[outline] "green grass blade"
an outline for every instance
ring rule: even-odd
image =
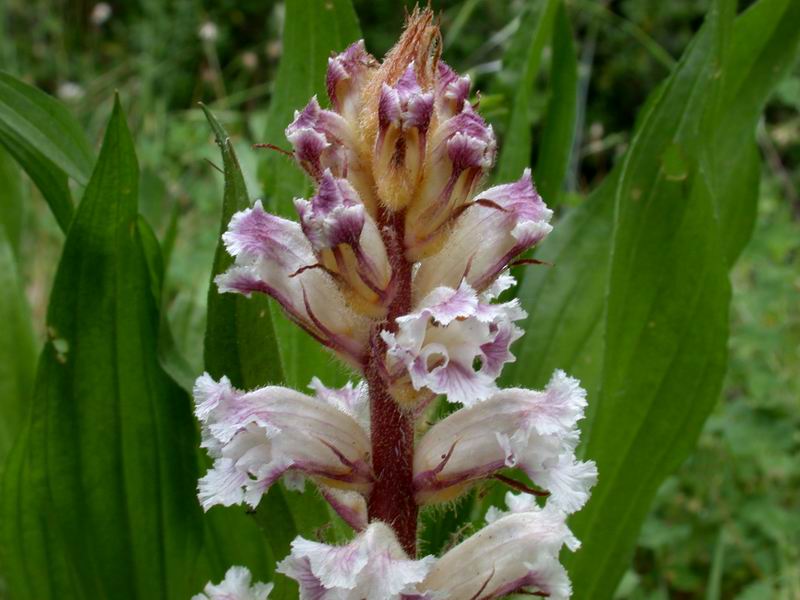
[[[520,25],[517,35],[529,41],[521,79],[517,85],[510,109],[510,115],[505,131],[505,137],[501,142],[500,154],[493,177],[497,182],[503,182],[518,178],[530,162],[532,135],[528,116],[530,100],[535,80],[540,68],[543,51],[552,37],[555,18],[561,0],[544,0],[544,6],[541,11],[531,9]]]
[[[533,175],[538,190],[549,206],[558,205],[573,148],[577,114],[578,61],[569,17],[565,5],[559,4],[555,17],[552,46],[553,50],[550,79],[550,98],[547,105],[535,169]]]
[[[83,186],[87,184],[94,162],[93,152],[79,124],[61,103],[40,90],[26,84],[8,74],[0,72],[0,141],[16,159],[39,188],[49,205],[61,229],[66,232],[72,215],[72,203],[66,178],[71,178]]]

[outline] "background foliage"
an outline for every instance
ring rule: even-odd
[[[284,145],[282,131],[293,111],[321,89],[326,56],[362,35],[376,56],[388,49],[402,24],[402,2],[346,0],[70,2],[8,0],[0,5],[0,198],[0,316],[0,472],[4,472],[0,524],[0,598],[188,597],[234,562],[246,564],[266,580],[296,533],[336,541],[347,533],[317,497],[273,489],[253,516],[236,509],[201,512],[194,499],[194,481],[203,467],[186,389],[203,368],[247,387],[280,380],[302,389],[314,373],[331,383],[346,381],[348,373],[290,329],[273,306],[209,292],[210,276],[226,267],[217,236],[232,212],[258,196],[289,215],[291,198],[304,192],[304,180],[284,157],[248,147],[261,140]],[[590,391],[591,416],[585,425],[586,455],[598,461],[602,478],[592,501],[573,523],[585,546],[569,563],[579,598],[800,598],[800,308],[796,300],[800,285],[800,75],[796,63],[800,9],[794,0],[711,1],[467,0],[433,3],[441,11],[447,62],[470,73],[481,92],[481,110],[502,137],[498,178],[509,179],[530,163],[544,197],[558,209],[559,226],[536,256],[556,265],[521,270],[519,295],[529,313],[528,332],[505,382],[541,386],[556,366],[578,374]],[[447,548],[470,530],[503,490],[487,485],[457,505],[425,514],[424,550]],[[285,578],[278,578],[277,598],[295,596]]]

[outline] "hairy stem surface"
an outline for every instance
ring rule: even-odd
[[[390,306],[385,323],[374,331],[366,374],[370,395],[372,460],[376,479],[368,503],[369,520],[380,520],[392,526],[400,542],[410,557],[416,556],[416,543],[418,508],[414,499],[413,471],[414,426],[412,416],[401,408],[390,393],[384,372],[384,359],[386,347],[380,336],[381,330],[395,330],[395,319],[411,311],[411,263],[405,258],[402,248],[404,218],[402,214],[384,215],[379,220],[389,254],[396,285],[396,294]]]

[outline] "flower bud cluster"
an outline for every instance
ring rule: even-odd
[[[594,464],[575,458],[586,397],[578,382],[558,370],[544,390],[500,389],[496,383],[506,363],[515,361],[510,347],[524,333],[517,323],[527,316],[517,300],[499,301],[500,295],[515,284],[507,268],[549,233],[551,213],[537,193],[529,169],[515,182],[484,189],[481,184],[496,158],[496,138],[470,99],[472,85],[438,58],[439,32],[430,11],[415,11],[396,47],[379,64],[359,41],[330,59],[326,81],[329,109],[313,98],[285,130],[296,162],[316,184],[313,196],[295,200],[297,222],[268,214],[260,203],[235,215],[222,239],[236,263],[216,280],[221,292],[269,294],[293,321],[351,366],[363,382],[336,390],[312,380],[313,396],[273,385],[246,393],[204,374],[195,384],[196,415],[203,427],[203,444],[215,463],[198,484],[201,505],[256,504],[277,480],[297,490],[310,478],[333,509],[358,533],[349,544],[338,546],[297,538],[277,571],[300,583],[300,599],[379,600],[488,600],[521,590],[560,599],[570,597],[569,578],[557,559],[562,546],[575,550],[580,545],[566,526],[566,517],[584,506],[597,476]],[[416,556],[417,508],[455,500],[471,487],[492,477],[512,483],[508,473],[517,474],[522,495],[507,495],[508,512],[490,509],[485,527],[438,558]],[[269,589],[249,590],[249,574],[232,570],[220,586],[208,585],[205,598],[263,598]],[[462,408],[428,427],[429,409],[438,396]]]

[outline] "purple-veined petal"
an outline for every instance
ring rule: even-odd
[[[399,600],[417,592],[416,587],[425,578],[435,559],[428,557],[418,560],[409,559],[402,549],[391,528],[381,522],[375,522],[348,544],[339,547],[311,541],[299,537],[292,541],[292,553],[278,565],[277,571],[295,579],[300,585],[300,600],[362,600],[366,599]]]
[[[364,40],[359,40],[337,55],[329,59],[326,77],[326,88],[333,108],[349,120],[353,121],[357,119],[362,103],[361,94],[364,85],[377,65],[377,61],[365,50]]]
[[[320,491],[322,495],[329,504],[342,519],[352,528],[356,531],[362,531],[368,526],[368,514],[366,500],[362,494],[355,491],[332,488],[321,486]]]
[[[576,380],[557,370],[544,392],[518,388],[501,390],[480,404],[457,411],[436,424],[425,434],[417,445],[414,463],[415,484],[418,502],[423,504],[450,500],[466,489],[469,484],[492,475],[507,467],[520,468],[540,487],[550,493],[550,502],[568,514],[579,510],[588,499],[590,489],[596,481],[597,473],[594,463],[576,461],[575,452],[579,434],[577,424],[583,415],[586,404],[585,393]]]
[[[366,383],[362,381],[355,385],[351,382],[340,388],[328,388],[317,377],[313,377],[309,385],[310,389],[314,390],[316,397],[352,417],[368,432],[370,426],[368,389]]]
[[[229,568],[223,581],[218,584],[209,583],[204,587],[204,592],[193,596],[191,600],[267,600],[274,585],[257,582],[251,583],[252,575],[246,567],[234,566]]]
[[[566,545],[574,549],[576,540],[565,523],[565,514],[557,509],[532,507],[532,510],[503,515],[449,551],[437,561],[420,588],[432,596],[456,600],[494,600],[516,592],[527,591],[546,595],[553,600],[565,600],[571,596],[571,586],[567,573],[558,560],[560,549]]]
[[[436,104],[440,121],[443,121],[453,116],[462,110],[465,102],[469,99],[471,83],[469,76],[460,76],[451,68],[447,64],[440,60],[437,68],[436,91]]]
[[[434,289],[419,305],[416,311],[397,319],[397,333],[383,332],[382,336],[386,344],[391,369],[401,364],[405,368],[415,389],[427,388],[435,393],[447,395],[448,401],[468,406],[487,398],[496,391],[495,379],[500,373],[504,364],[515,360],[508,347],[523,333],[512,323],[526,316],[516,301],[499,304],[487,304],[468,284],[464,283],[456,289],[442,287]],[[476,361],[481,364],[476,369]]]
[[[453,285],[462,277],[479,291],[487,288],[515,257],[537,244],[553,229],[549,223],[552,213],[535,190],[529,169],[526,169],[521,178],[514,183],[497,186],[478,194],[459,217],[451,234],[441,251],[423,261],[415,279],[418,294],[425,294],[435,286],[444,284]]]
[[[370,324],[368,319],[353,312],[329,274],[318,267],[318,260],[298,223],[272,215],[264,211],[258,200],[253,207],[235,214],[223,238],[228,252],[236,258],[235,264],[215,280],[221,292],[234,292],[248,296],[254,292],[267,294],[279,302],[291,319],[301,326],[322,343],[338,352],[353,363],[358,365],[366,346]]]
[[[313,477],[329,486],[360,491],[368,491],[372,479],[369,463],[370,444],[368,435],[352,417],[322,401],[283,387],[270,386],[247,392],[236,390],[225,377],[218,383],[205,373],[195,384],[196,415],[203,425],[203,446],[214,460],[213,468],[199,481],[199,497],[205,510],[216,504],[228,506],[244,502],[255,508],[263,494],[273,483],[286,474],[294,476],[286,482],[291,486],[302,486],[302,476]]]

